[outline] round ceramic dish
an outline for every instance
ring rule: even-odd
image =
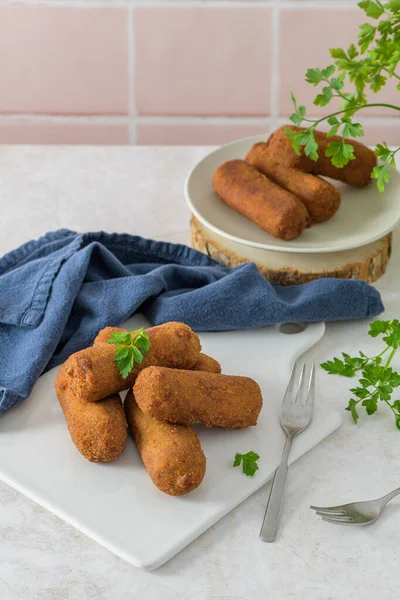
[[[330,180],[335,185],[340,188],[342,195],[342,205],[332,219],[324,223],[314,225],[294,240],[286,241],[274,238],[225,204],[217,195],[212,187],[212,177],[216,168],[225,161],[236,158],[243,158],[253,144],[266,139],[265,134],[236,141],[221,147],[204,157],[189,173],[185,187],[186,200],[192,213],[208,228],[229,240],[257,248],[288,253],[320,253],[335,252],[357,248],[375,241],[393,230],[400,221],[400,173],[393,172],[391,181],[386,187],[384,194],[379,193],[373,180],[367,188],[355,188]]]

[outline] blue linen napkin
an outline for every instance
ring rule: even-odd
[[[36,379],[44,372],[66,360],[69,355],[91,344],[98,331],[108,325],[118,325],[137,312],[141,312],[155,325],[171,320],[184,322],[197,330],[227,330],[256,327],[291,321],[309,322],[364,318],[377,315],[384,310],[378,291],[360,280],[321,279],[302,285],[289,287],[273,286],[262,277],[254,264],[250,263],[231,269],[186,246],[150,240],[126,234],[108,234],[103,232],[80,234],[67,230],[59,230],[22,246],[0,259],[0,415],[29,396]]]

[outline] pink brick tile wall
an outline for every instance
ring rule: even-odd
[[[188,1],[188,8],[161,7],[157,8],[145,7],[135,9],[134,16],[135,53],[136,58],[135,83],[137,108],[140,115],[268,115],[270,108],[269,88],[270,76],[272,28],[270,6],[243,8],[234,7],[226,8],[190,8]]]
[[[123,9],[100,8],[94,9],[63,6],[11,6],[1,5],[0,10],[0,113],[68,114],[100,114],[119,115],[128,113],[128,69],[127,12]]]
[[[125,145],[129,144],[129,129],[128,124],[112,123],[99,123],[93,122],[89,123],[72,121],[68,122],[41,121],[26,121],[23,119],[11,119],[6,122],[0,122],[0,144],[9,143],[20,144],[61,144],[80,145],[84,144],[117,145]]]
[[[329,46],[346,46],[356,39],[357,27],[366,19],[354,0],[121,0],[0,0],[0,143],[121,144],[219,144],[257,133],[269,132],[287,120],[291,110],[290,91],[294,91],[299,101],[307,106],[310,117],[324,114],[325,110],[312,106],[315,89],[304,81],[306,68],[325,66],[330,63]],[[372,144],[384,140],[391,144],[400,144],[400,121],[390,112],[379,109],[370,109],[363,114],[367,142]],[[376,97],[381,101],[399,104],[400,95],[393,85]]]
[[[256,123],[250,121],[249,123],[212,123],[208,122],[202,123],[183,123],[175,122],[169,123],[165,121],[161,122],[139,122],[137,126],[137,143],[145,145],[218,145],[242,138],[263,133],[267,136],[270,131],[269,122],[260,120]]]

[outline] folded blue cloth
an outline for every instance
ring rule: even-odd
[[[78,234],[68,230],[60,230],[28,243],[0,259],[0,415],[29,396],[36,379],[44,372],[66,360],[69,355],[91,344],[98,331],[108,325],[119,325],[136,312],[142,312],[154,325],[169,321],[183,321],[196,330],[226,330],[256,327],[291,321],[311,322],[362,318],[376,315],[384,310],[379,294],[373,287],[359,280],[322,279],[294,287],[271,286],[261,275],[254,264],[250,263],[231,269],[186,246],[154,241],[131,235],[99,233]]]

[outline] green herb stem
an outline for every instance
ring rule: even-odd
[[[380,107],[389,108],[400,112],[400,107],[393,105],[385,103],[370,103],[365,105],[353,106],[352,108],[342,109],[338,111],[332,113],[317,120],[308,119],[304,118],[303,120],[315,124],[313,128],[315,129],[319,124],[331,117],[343,114],[350,112],[355,113],[362,109],[374,107]]]
[[[398,413],[394,410],[392,406],[388,400],[384,400],[384,401],[389,407],[393,413],[396,419],[397,419],[398,415]]]
[[[393,358],[396,353],[398,348],[393,348],[386,363],[385,368],[388,368],[393,359]]]

